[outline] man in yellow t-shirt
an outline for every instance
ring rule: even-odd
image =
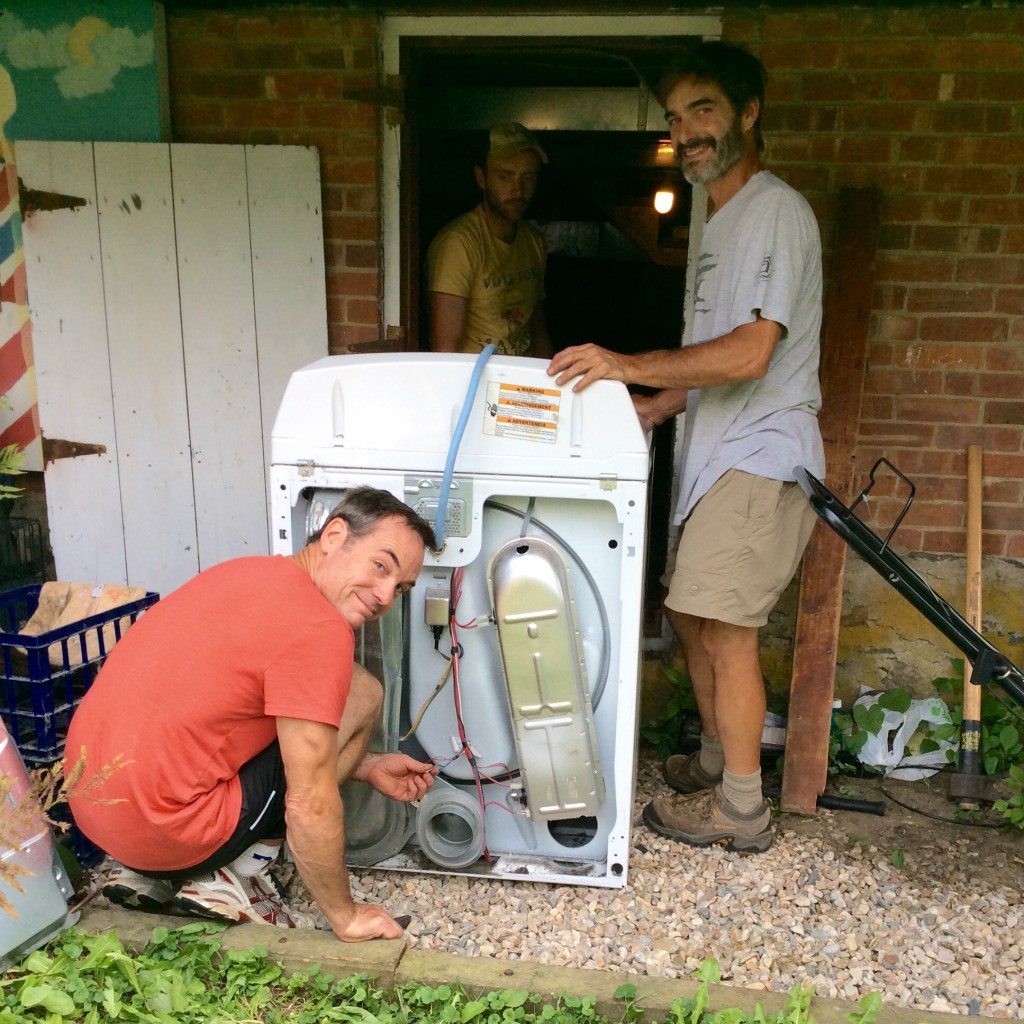
[[[430,308],[430,346],[433,351],[480,352],[488,343],[504,354],[550,357],[551,347],[543,312],[546,251],[542,235],[523,218],[536,189],[541,163],[547,163],[547,157],[535,136],[519,123],[511,122],[495,126],[489,132],[489,148],[483,164],[475,167],[476,181],[483,194],[480,205],[445,226],[432,241],[427,256],[428,287]]]

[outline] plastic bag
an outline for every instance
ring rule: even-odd
[[[954,741],[929,735],[927,728],[922,730],[937,748],[919,752],[914,736],[922,725],[952,725],[949,707],[938,697],[910,699],[909,706],[903,713],[881,705],[882,723],[877,732],[868,732],[866,740],[857,754],[858,759],[867,766],[884,769],[885,777],[908,781],[914,781],[926,778],[950,763],[949,751],[955,757],[959,745]],[[882,694],[868,690],[858,698],[854,706],[869,708],[877,705]]]

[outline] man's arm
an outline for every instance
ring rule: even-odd
[[[661,424],[671,417],[676,416],[685,411],[688,391],[680,389],[664,389],[652,395],[642,395],[636,394],[632,396],[634,407],[642,427],[646,432]]]
[[[379,937],[400,938],[404,932],[383,907],[357,903],[352,899],[347,870],[344,863],[344,819],[342,802],[337,782],[337,731],[324,724],[298,719],[279,717],[276,722],[287,785],[286,802],[287,839],[300,874],[339,939],[357,941]]]
[[[678,349],[659,350],[633,355],[618,354],[592,344],[570,347],[555,355],[548,367],[548,374],[555,377],[560,386],[575,377],[581,378],[573,385],[573,391],[580,391],[598,378],[676,390],[687,390],[762,378],[766,373],[776,345],[782,334],[782,326],[777,322],[758,317],[755,321],[742,325],[725,335],[710,341]]]
[[[430,332],[430,347],[433,352],[458,352],[463,336],[468,310],[469,300],[464,297],[436,291],[429,291]]]

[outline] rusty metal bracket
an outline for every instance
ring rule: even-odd
[[[28,188],[24,185],[23,181],[19,176],[18,180],[19,196],[19,204],[22,216],[26,217],[35,212],[63,209],[73,209],[87,205],[87,198]]]
[[[61,459],[72,458],[89,455],[98,455],[105,454],[107,450],[106,445],[84,442],[79,442],[50,438],[43,436],[41,440],[44,466]]]

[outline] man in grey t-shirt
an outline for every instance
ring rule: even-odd
[[[693,343],[683,348],[625,356],[591,345],[569,347],[554,357],[548,371],[560,386],[577,377],[574,392],[601,378],[663,389],[633,402],[647,428],[685,411],[676,521],[683,526],[664,611],[682,643],[702,722],[701,748],[696,754],[671,756],[665,764],[665,780],[679,794],[655,798],[644,810],[645,823],[660,834],[697,846],[720,842],[747,851],[765,851],[772,842],[771,814],[761,788],[760,747],[766,703],[758,650],[758,631],[795,573],[816,518],[792,476],[797,464],[824,475],[823,447],[817,422],[820,394],[817,378],[821,319],[821,259],[818,227],[805,199],[762,167],[760,126],[766,76],[762,64],[743,48],[720,42],[695,44],[664,77],[661,94],[673,143],[687,181],[706,185],[710,206],[696,274]]]

